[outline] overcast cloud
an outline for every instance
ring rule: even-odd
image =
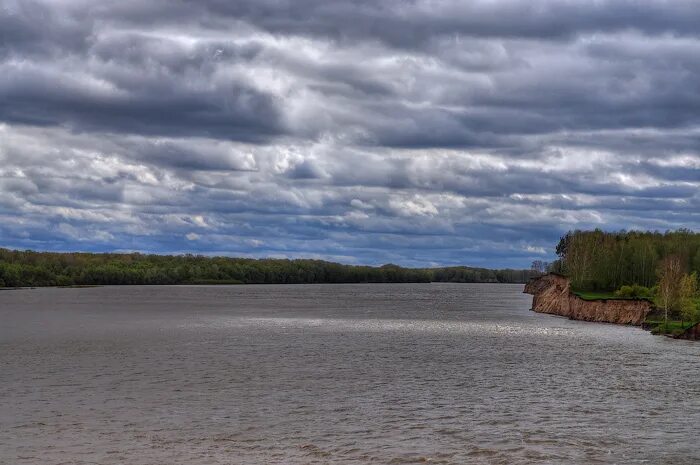
[[[633,229],[700,228],[700,7],[696,1],[456,1],[200,0],[196,1],[124,0],[117,2],[0,0],[0,246],[49,250],[185,252],[242,256],[315,257],[351,263],[422,265],[453,264],[521,267],[536,259],[549,259],[560,234],[571,228]]]

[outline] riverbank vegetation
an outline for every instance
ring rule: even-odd
[[[573,293],[579,297],[584,300],[590,301],[601,300],[637,300],[641,299],[648,300],[653,300],[653,298],[648,296],[636,296],[624,295],[617,291],[615,292],[605,292],[583,291],[573,291]]]
[[[695,322],[682,321],[678,320],[666,320],[655,317],[651,317],[646,319],[643,326],[652,332],[652,334],[656,334],[678,336],[686,331],[696,324]]]
[[[582,298],[592,300],[611,298],[632,299],[646,299],[654,302],[659,312],[651,317],[648,324],[657,332],[677,332],[700,321],[700,297],[698,279],[700,272],[700,234],[687,230],[670,231],[665,233],[631,231],[613,232],[595,231],[572,231],[562,237],[556,249],[559,259],[548,266],[550,271],[564,274],[570,278],[573,291]]]
[[[399,283],[420,282],[501,283],[523,283],[537,275],[536,271],[505,269],[499,270],[465,267],[423,268],[406,268],[390,264],[378,267],[349,265],[317,260],[256,259],[186,255],[174,256],[131,253],[125,254],[63,253],[20,251],[0,249],[0,287],[64,286],[87,285],[145,285],[168,284],[249,284],[350,283]]]

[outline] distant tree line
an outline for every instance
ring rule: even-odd
[[[378,267],[346,265],[318,260],[256,259],[183,255],[174,256],[133,253],[125,254],[57,253],[0,249],[0,287],[62,286],[81,285],[147,285],[170,284],[290,284],[313,283],[414,283],[418,282],[501,283],[524,283],[537,274],[533,271],[508,269],[496,270],[466,267],[426,268],[406,268],[391,264]]]

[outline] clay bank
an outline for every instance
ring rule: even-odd
[[[572,292],[569,279],[564,276],[553,274],[548,274],[532,280],[525,286],[524,292],[533,295],[532,311],[562,316],[577,320],[641,326],[648,328],[644,321],[657,310],[651,301],[640,299],[610,299],[588,300],[583,299]],[[677,338],[700,340],[700,322],[694,326],[675,336]]]
[[[652,303],[646,300],[626,300],[618,299],[584,300],[571,292],[569,279],[563,276],[552,274],[548,274],[530,281],[526,286],[524,292],[533,295],[533,301],[532,310],[538,312],[564,316],[577,320],[600,322],[641,326],[654,308]]]

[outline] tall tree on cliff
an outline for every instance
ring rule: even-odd
[[[659,304],[664,310],[664,315],[665,323],[667,326],[669,309],[673,308],[677,303],[681,296],[681,287],[684,274],[682,261],[680,256],[676,255],[670,255],[663,259],[659,267],[659,283],[657,299]]]

